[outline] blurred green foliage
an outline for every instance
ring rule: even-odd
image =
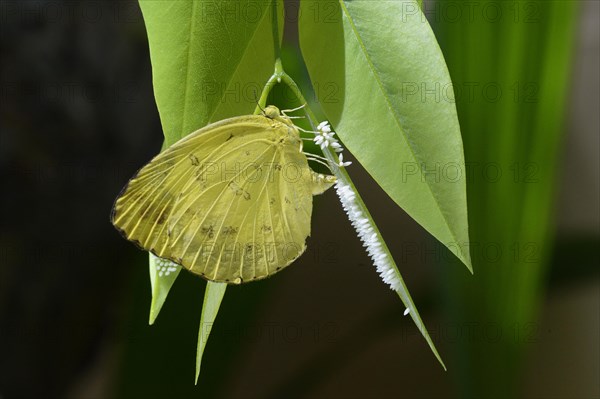
[[[472,335],[461,340],[450,367],[459,367],[461,395],[480,397],[516,397],[519,388],[524,351],[540,332],[536,318],[554,235],[553,215],[560,149],[565,129],[565,111],[570,92],[570,76],[578,3],[574,1],[452,1],[428,3],[437,20],[432,21],[446,58],[453,82],[465,148],[471,246],[475,276],[469,276],[456,272],[457,268],[444,265],[440,269],[444,276],[442,286],[448,308],[447,321],[471,330]]]

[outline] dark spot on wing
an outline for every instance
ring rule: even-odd
[[[140,217],[143,217],[148,209],[149,205],[148,203],[145,203],[140,209],[139,213]]]
[[[245,200],[250,200],[251,196],[249,192],[241,188],[238,184],[233,181],[231,181],[228,185],[229,188],[234,192],[236,196],[243,196]]]
[[[199,161],[198,159],[194,154],[190,154],[189,157],[193,166],[197,166],[199,165]]]
[[[163,223],[167,220],[167,216],[168,212],[166,208],[160,215],[156,223],[159,225],[165,224]]]
[[[231,134],[230,135],[225,141],[227,141],[231,140],[234,136]]]
[[[232,181],[231,180],[228,184],[228,186],[237,196],[242,195],[243,191],[244,191],[236,182]]]
[[[213,225],[211,225],[207,227],[201,227],[201,231],[202,233],[210,238],[213,238],[214,236],[214,229]]]
[[[239,229],[233,226],[226,226],[225,228],[224,226],[223,233],[225,235],[233,235],[237,233]]]

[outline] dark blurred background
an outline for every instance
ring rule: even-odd
[[[445,295],[454,295],[448,281],[468,277],[465,267],[440,260],[439,245],[394,204],[356,164],[350,171],[388,242],[416,302],[447,365],[459,365],[443,372],[411,321],[402,317],[403,307],[395,294],[381,283],[331,191],[316,200],[308,252],[289,269],[273,278],[228,290],[205,353],[198,388],[193,385],[195,350],[205,282],[183,271],[154,326],[147,326],[150,297],[147,256],[121,238],[108,221],[113,199],[131,175],[161,149],[162,133],[152,91],[152,76],[144,24],[136,1],[1,1],[0,40],[0,173],[2,180],[0,247],[0,399],[39,397],[97,398],[128,397],[461,397],[465,395],[501,397],[501,393],[464,389],[464,364],[470,361],[462,345],[476,341],[491,349],[501,335],[515,337],[520,353],[515,395],[528,398],[600,398],[599,175],[599,2],[579,1],[566,90],[564,134],[559,141],[556,178],[546,239],[551,243],[529,322],[513,328],[453,321]],[[453,59],[448,19],[440,21],[434,7],[427,14],[438,35],[453,79],[466,79]],[[475,98],[474,105],[462,100],[458,107],[468,144],[469,128],[461,118],[485,99]]]

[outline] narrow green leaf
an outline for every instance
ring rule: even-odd
[[[425,326],[405,284],[401,274],[379,230],[345,168],[334,167],[333,172],[337,178],[336,191],[341,202],[342,206],[362,243],[372,260],[377,271],[384,282],[389,285],[399,296],[406,307],[417,327],[425,339],[433,353],[446,371],[446,366],[441,358]],[[282,79],[302,102],[307,103],[295,82],[288,75],[283,75]],[[338,165],[340,160],[336,152],[330,147],[324,147],[323,153],[331,165]],[[305,107],[306,114],[313,130],[317,129],[318,123],[313,112],[310,107]]]
[[[182,268],[178,265],[171,263],[175,270],[167,274],[160,271],[160,266],[156,264],[160,259],[153,254],[149,252],[149,267],[151,283],[152,299],[150,309],[149,322],[150,326],[154,323],[162,307],[171,288]]]
[[[384,282],[390,285],[399,296],[416,325],[428,344],[431,350],[442,366],[446,371],[446,367],[433,342],[425,326],[405,284],[401,274],[381,234],[362,199],[344,169],[339,169],[336,174],[338,178],[337,191],[345,211],[374,262],[377,269]],[[326,149],[325,154],[330,160],[334,157],[330,150]],[[389,270],[393,271],[395,278],[388,274]],[[385,259],[383,264],[377,262],[382,262],[381,258]]]
[[[197,384],[201,366],[201,362],[204,350],[210,333],[215,319],[217,315],[221,302],[224,296],[227,284],[223,283],[219,283],[207,282],[199,328],[196,360],[195,383]]]
[[[462,141],[454,101],[452,84],[441,52],[430,28],[416,1],[341,1],[330,0],[314,1],[306,0],[301,3],[301,17],[299,23],[300,44],[316,94],[322,108],[347,147],[390,197],[429,232],[446,246],[472,271],[469,249],[465,184],[466,180]]]

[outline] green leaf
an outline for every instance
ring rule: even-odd
[[[171,264],[177,269],[167,275],[162,275],[157,264],[160,259],[153,254],[149,252],[149,264],[151,284],[152,296],[149,319],[149,324],[153,325],[162,307],[171,288],[182,268],[174,263]]]
[[[207,282],[199,328],[196,362],[195,383],[197,383],[201,367],[201,362],[204,350],[215,319],[217,315],[221,302],[224,296],[227,284],[223,283],[219,283]]]
[[[432,32],[416,1],[302,1],[299,28],[301,49],[320,105],[346,146],[391,198],[429,232],[446,246],[472,271],[469,249],[465,184],[466,178],[462,143],[451,82],[443,56]]]
[[[147,30],[152,66],[154,93],[165,136],[165,146],[169,146],[181,138],[213,121],[233,116],[252,113],[258,95],[273,71],[276,52],[280,45],[273,38],[281,42],[283,17],[275,18],[274,9],[281,15],[283,8],[281,1],[262,0],[248,3],[235,1],[181,1],[139,0]],[[150,261],[151,280],[153,279],[153,301],[150,318],[151,322],[156,318],[176,277],[171,280],[157,281],[155,265]],[[225,289],[214,289],[213,284],[208,282],[201,324],[206,320],[214,321]],[[202,356],[208,333],[198,345],[198,360]],[[274,20],[280,21],[277,27],[273,25]]]
[[[154,92],[166,139],[168,145],[213,121],[232,116],[251,113],[256,103],[255,93],[260,94],[262,87],[273,71],[275,48],[273,38],[273,4],[270,0],[254,1],[249,3],[234,1],[181,1],[139,0],[147,30],[152,65]],[[282,10],[281,1],[277,10]]]

